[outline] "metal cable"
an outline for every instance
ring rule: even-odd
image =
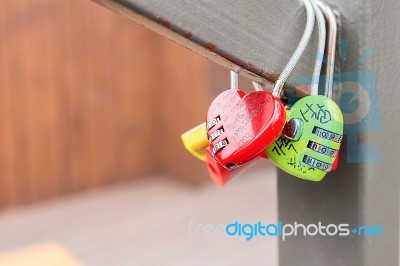
[[[306,26],[301,39],[295,51],[287,64],[280,75],[276,82],[272,92],[273,96],[279,97],[281,93],[284,84],[287,80],[290,74],[304,52],[309,42],[314,26],[315,16],[312,5],[310,0],[303,0],[307,13],[307,19]]]
[[[326,73],[325,92],[325,96],[332,98],[333,86],[333,81],[335,62],[336,51],[337,31],[337,20],[335,15],[332,9],[326,4],[320,1],[315,1],[318,6],[324,15],[328,25],[328,39],[326,52],[327,62]]]
[[[263,88],[261,84],[257,82],[253,81],[252,80],[252,84],[255,91],[263,91]]]
[[[230,89],[234,90],[238,90],[238,75],[239,77],[238,73],[240,70],[239,66],[238,68],[237,66],[235,69],[230,71]]]
[[[314,0],[311,0],[312,5],[317,19],[318,27],[318,45],[317,52],[312,78],[310,95],[318,95],[319,80],[320,78],[321,70],[324,54],[325,48],[326,34],[326,30],[325,19],[321,11],[321,10]]]

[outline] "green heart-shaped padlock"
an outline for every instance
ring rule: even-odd
[[[279,167],[283,170],[297,177],[308,180],[315,181],[320,181],[331,169],[340,146],[343,132],[343,118],[341,110],[334,101],[327,97],[322,95],[308,96],[301,99],[293,105],[289,112],[287,123],[283,132],[278,138],[266,151],[267,156]],[[285,136],[292,136],[291,140]]]

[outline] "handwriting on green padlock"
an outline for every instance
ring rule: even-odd
[[[294,140],[288,139],[282,133],[279,137],[266,151],[267,156],[279,167],[283,170],[297,177],[308,180],[315,181],[320,181],[331,169],[340,146],[343,132],[343,116],[340,109],[335,102],[324,96],[321,95],[317,96],[308,96],[301,99],[292,106],[287,121],[292,123],[295,128],[292,133]]]

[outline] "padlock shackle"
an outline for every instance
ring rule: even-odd
[[[235,69],[230,71],[230,89],[234,90],[238,90],[238,79],[239,75],[238,73],[240,70],[239,66],[238,68],[237,66]]]
[[[308,44],[312,34],[314,26],[315,20],[315,14],[310,0],[302,0],[305,6],[307,14],[307,19],[306,26],[301,39],[295,51],[275,83],[272,93],[275,97],[280,97],[284,84],[287,80],[290,74],[293,70],[296,65],[304,52]]]
[[[326,22],[323,14],[321,10],[318,5],[317,5],[315,0],[311,0],[312,5],[317,19],[318,27],[318,44],[316,57],[312,76],[311,83],[310,95],[314,95],[314,96],[318,95],[319,89],[319,84],[320,78],[323,59],[325,51],[326,41]]]
[[[327,64],[326,71],[325,94],[328,98],[332,98],[333,94],[333,81],[335,61],[336,52],[337,30],[337,20],[335,15],[332,9],[326,4],[321,1],[315,0],[316,3],[324,15],[328,25],[328,35],[326,51]]]
[[[255,91],[263,91],[263,88],[261,84],[255,81],[252,81],[252,85]]]

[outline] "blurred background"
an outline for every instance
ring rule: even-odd
[[[187,224],[225,224],[237,221],[254,223],[258,221],[273,222],[277,220],[275,168],[267,161],[258,163],[252,170],[234,180],[224,188],[218,189],[210,181],[204,164],[185,151],[179,137],[182,133],[204,121],[208,106],[214,97],[229,86],[229,71],[88,0],[75,1],[61,0],[16,0],[0,2],[0,253],[0,265],[242,265],[251,260],[253,265],[277,265],[277,240],[270,238],[256,239],[248,242],[243,239],[217,235],[192,234]],[[250,81],[241,78],[241,87],[251,91]]]

